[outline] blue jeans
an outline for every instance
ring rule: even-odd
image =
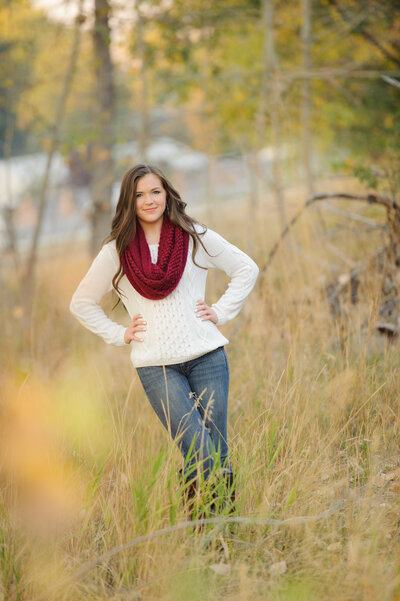
[[[227,432],[227,416],[229,381],[229,366],[224,346],[196,358],[182,363],[162,366],[149,366],[136,368],[148,399],[159,419],[177,443],[185,460],[184,475],[194,474],[196,467],[202,468],[204,478],[208,477],[218,457],[221,465],[227,473],[232,471],[230,460],[228,455]]]

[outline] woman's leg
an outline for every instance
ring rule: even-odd
[[[198,461],[203,461],[204,478],[207,477],[213,465],[212,455],[214,448],[212,440],[204,422],[196,406],[196,402],[183,367],[188,363],[165,366],[154,366],[137,368],[137,372],[150,403],[159,419],[177,443],[185,460],[190,450],[191,456],[185,466],[185,474],[190,474]]]
[[[218,513],[222,511],[230,513],[235,512],[235,479],[230,458],[228,453],[227,432],[227,416],[229,385],[229,365],[224,347],[220,348],[193,360],[187,364],[188,368],[187,374],[191,389],[195,394],[198,401],[199,411],[214,443],[220,454],[220,461],[223,468],[223,480],[214,481],[213,502],[210,508],[212,512]]]
[[[191,391],[195,394],[198,404],[199,411],[216,449],[219,449],[221,462],[227,472],[233,472],[228,452],[227,431],[227,418],[229,383],[229,365],[224,347],[222,347],[184,364]]]

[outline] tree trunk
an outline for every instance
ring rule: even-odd
[[[302,96],[301,115],[302,137],[302,154],[307,196],[312,196],[314,193],[314,189],[312,173],[311,122],[311,80],[305,76],[302,81]],[[311,68],[311,4],[312,0],[302,0],[302,13],[303,17],[302,30],[302,38],[303,68],[305,73],[310,72]]]
[[[140,5],[138,2],[137,9],[137,31],[139,56],[141,61],[140,78],[140,113],[139,136],[139,155],[141,161],[146,162],[147,158],[146,153],[149,140],[149,126],[148,103],[147,67],[145,53],[145,43],[143,37],[143,20],[140,11]]]
[[[3,209],[3,217],[5,222],[8,239],[6,250],[11,256],[15,271],[18,273],[20,268],[20,260],[18,251],[16,230],[15,223],[15,218],[16,208],[13,204],[11,189],[11,172],[9,162],[11,151],[12,133],[13,131],[14,119],[11,119],[6,134],[4,147],[5,147],[4,155],[5,161],[5,177],[6,199],[6,203]]]
[[[266,143],[266,117],[268,108],[269,96],[269,83],[271,75],[269,68],[269,57],[270,51],[268,33],[270,28],[269,21],[269,15],[267,11],[268,0],[265,0],[263,5],[262,18],[262,22],[264,35],[262,61],[263,66],[262,71],[258,109],[255,116],[255,130],[256,134],[255,153],[249,152],[247,156],[247,161],[249,170],[250,178],[256,177],[257,182],[250,181],[250,190],[249,201],[251,210],[256,210],[259,203],[259,181],[261,177],[259,166],[259,153]]]
[[[281,221],[282,229],[286,226],[287,221],[284,203],[284,198],[281,174],[281,138],[280,115],[281,93],[280,88],[278,59],[275,51],[274,28],[273,24],[274,8],[274,0],[264,0],[263,7],[264,44],[263,59],[263,70],[262,85],[258,115],[257,122],[258,120],[259,149],[263,144],[263,140],[265,133],[265,122],[266,112],[269,116],[271,132],[271,141],[273,149],[272,165],[273,183],[274,193]]]
[[[90,251],[93,257],[97,253],[103,240],[110,231],[112,211],[111,197],[114,173],[112,153],[113,137],[112,131],[114,112],[114,94],[113,71],[110,53],[110,45],[111,33],[108,21],[110,14],[110,6],[107,0],[95,0],[95,22],[93,36],[95,63],[95,70],[97,86],[97,95],[99,103],[97,138],[93,146],[91,177],[92,183],[92,235]]]

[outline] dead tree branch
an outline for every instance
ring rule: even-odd
[[[331,205],[327,202],[322,202],[323,207],[331,212],[346,218],[363,223],[367,225],[373,226],[375,228],[386,227],[383,225],[377,224],[375,221],[369,218],[362,215],[358,215],[357,213],[353,213],[339,209]]]
[[[397,80],[393,78],[389,77],[385,75],[383,75],[381,76],[384,81],[398,88],[400,88],[400,81]]]
[[[267,271],[283,240],[289,233],[294,225],[298,220],[306,209],[316,202],[328,199],[339,198],[354,201],[363,201],[372,204],[377,204],[383,206],[389,211],[400,211],[400,207],[395,200],[393,200],[385,196],[380,196],[375,194],[359,195],[340,193],[327,193],[323,194],[317,194],[310,197],[303,206],[292,218],[282,232],[279,238],[272,248],[265,263],[260,271],[260,281],[264,278]]]
[[[384,46],[364,27],[360,25],[358,29],[357,33],[363,37],[372,45],[378,49],[383,56],[392,62],[400,66],[400,58],[394,54]],[[336,0],[328,0],[329,4],[336,10],[344,22],[349,23],[350,19],[346,12],[343,9]]]

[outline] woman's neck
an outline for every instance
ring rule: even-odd
[[[159,243],[162,226],[162,220],[155,223],[146,223],[141,221],[140,224],[142,228],[145,235],[146,240],[148,244],[157,244]]]

